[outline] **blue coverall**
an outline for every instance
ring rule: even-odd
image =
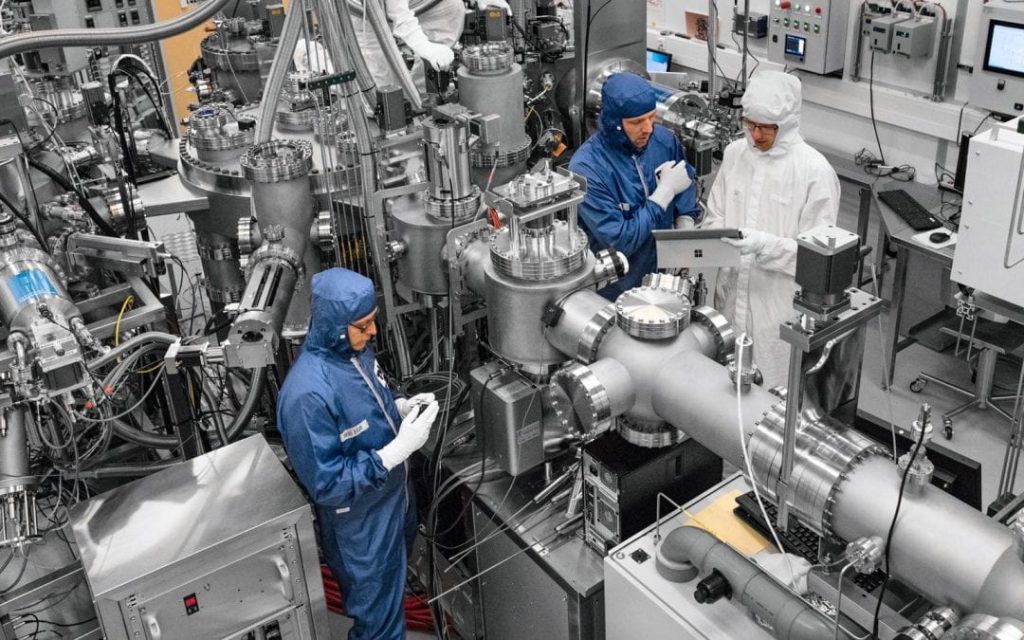
[[[634,74],[620,73],[611,76],[603,86],[598,132],[585,142],[573,156],[568,168],[588,179],[587,192],[578,209],[579,219],[594,252],[609,247],[621,252],[629,259],[629,274],[598,292],[613,301],[624,291],[639,286],[644,275],[657,270],[656,243],[650,231],[656,229],[671,229],[677,216],[686,215],[698,219],[701,211],[697,202],[696,184],[675,197],[668,211],[648,199],[657,185],[656,168],[668,161],[685,160],[684,151],[675,136],[665,127],[656,124],[645,148],[638,149],[622,130],[621,123],[624,118],[635,118],[656,108],[654,93],[647,82]],[[695,179],[695,170],[691,166],[687,168],[691,179]]]
[[[323,553],[340,586],[347,614],[355,619],[348,640],[395,640],[405,638],[404,595],[408,550],[415,535],[416,520],[414,498],[405,463],[387,472],[376,452],[396,436],[401,420],[392,394],[382,378],[371,345],[357,353],[352,350],[347,335],[347,325],[369,315],[377,305],[372,281],[346,269],[332,269],[313,275],[310,332],[281,389],[277,412],[278,426],[294,470],[316,507]]]

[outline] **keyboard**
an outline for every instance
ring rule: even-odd
[[[792,518],[786,532],[777,531],[780,541],[787,552],[803,557],[813,565],[819,564],[818,553],[819,536]],[[753,492],[749,492],[736,497],[737,506],[733,513],[769,540],[772,539]],[[851,570],[846,575],[866,592],[870,593],[880,586],[885,579],[885,574],[880,570],[868,575],[860,575]],[[777,519],[777,508],[766,500],[764,506],[768,516],[771,520],[773,530]]]
[[[904,190],[897,189],[877,192],[878,198],[911,227],[916,231],[924,231],[938,228],[944,225],[924,207]]]

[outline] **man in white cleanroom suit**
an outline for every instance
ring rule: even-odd
[[[752,78],[742,99],[744,138],[731,143],[724,152],[723,161],[709,195],[703,228],[740,228],[744,238],[724,240],[741,249],[741,266],[720,271],[715,296],[715,307],[733,322],[737,333],[745,332],[754,339],[754,360],[763,373],[766,387],[787,384],[789,345],[779,338],[779,324],[795,315],[793,302],[798,235],[815,227],[836,222],[841,190],[836,173],[825,158],[802,139],[799,130],[801,91],[799,78],[778,71],[762,71]]]
[[[447,69],[455,59],[452,47],[462,34],[465,19],[466,7],[462,0],[425,0],[428,7],[417,16],[410,6],[410,0],[383,0],[394,37],[403,41],[419,59],[436,70]],[[368,67],[378,87],[389,85],[400,86],[397,79],[388,67],[380,46],[369,23],[360,17],[354,17],[356,33]],[[509,10],[506,0],[475,0],[471,3],[479,8],[494,7]],[[422,87],[422,74],[414,74],[418,85]],[[365,2],[382,0],[363,0]]]

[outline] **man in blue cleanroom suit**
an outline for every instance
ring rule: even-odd
[[[439,408],[431,393],[407,398],[396,397],[386,385],[369,342],[376,334],[376,296],[372,281],[356,273],[338,268],[315,274],[312,279],[312,308],[309,332],[304,345],[280,392],[277,416],[278,424],[292,467],[317,509],[322,550],[343,594],[346,612],[355,620],[348,640],[393,640],[405,637],[404,595],[408,549],[415,534],[416,520],[414,501],[405,459],[425,443]]]
[[[578,209],[579,218],[594,252],[608,247],[622,252],[629,260],[629,271],[625,278],[598,292],[612,301],[623,291],[639,286],[643,276],[657,270],[656,243],[651,233],[653,229],[692,228],[700,213],[694,179],[695,171],[685,160],[682,147],[669,130],[654,123],[656,100],[654,91],[646,81],[634,74],[620,73],[610,76],[603,86],[598,132],[581,146],[570,162],[570,169],[588,180],[587,194]]]

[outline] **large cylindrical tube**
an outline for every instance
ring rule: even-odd
[[[28,415],[27,408],[23,405],[16,405],[7,409],[2,416],[4,428],[0,432],[0,468],[3,474],[0,478],[0,494],[4,494],[30,487],[34,488],[37,483],[35,476],[30,472],[27,445],[27,425]]]
[[[35,493],[38,481],[30,472],[28,452],[27,423],[30,419],[26,405],[14,405],[0,408],[3,413],[0,419],[0,465],[3,475],[0,479],[0,540],[0,546],[18,545],[40,541]]]
[[[252,259],[254,264],[263,259],[288,262],[297,273],[301,264],[305,271],[307,280],[320,269],[315,247],[309,241],[309,232],[314,215],[314,200],[308,176],[311,165],[312,150],[308,143],[293,141],[272,141],[255,145],[242,159],[241,164],[247,178],[252,181],[252,196],[253,206],[264,244]],[[301,281],[297,281],[297,288],[289,287],[285,294],[276,299],[275,304],[284,305],[288,310],[284,326],[285,331],[303,332],[309,321],[309,296]],[[246,287],[256,286],[249,282]]]
[[[669,360],[665,360],[657,375],[649,379],[654,384],[652,398],[654,411],[663,419],[694,438],[717,455],[740,467],[744,465],[737,418],[736,387],[725,368],[704,355],[694,352],[682,352]],[[747,437],[754,431],[759,420],[780,399],[755,385],[741,395],[743,430]]]
[[[951,604],[967,611],[984,611],[992,614],[1020,618],[1024,615],[1024,603],[1018,595],[1024,591],[1024,565],[1014,555],[1012,537],[1006,528],[930,485],[919,496],[905,495],[891,546],[892,574],[938,604]],[[665,420],[688,433],[706,447],[737,466],[744,465],[736,413],[736,390],[725,368],[698,353],[683,353],[667,363],[655,381],[654,409]],[[886,535],[896,506],[900,481],[898,471],[890,459],[871,455],[854,466],[838,481],[831,508],[832,531],[844,539]],[[754,385],[742,395],[743,430],[748,438],[778,398]],[[803,447],[797,451],[797,465],[812,467],[819,452]]]
[[[211,193],[208,196],[210,203],[209,209],[188,213],[195,229],[197,248],[203,266],[204,282],[208,296],[215,309],[220,309],[223,305],[239,301],[244,287],[244,280],[239,262],[239,251],[237,233],[237,222],[240,217],[249,215],[247,203],[235,196]]]
[[[417,201],[409,206],[396,207],[392,212],[392,219],[394,226],[394,235],[401,239],[405,249],[398,261],[398,279],[412,290],[422,294],[435,295],[448,295],[447,269],[442,263],[442,251],[451,225],[438,220],[426,214]]]
[[[519,64],[514,63],[495,74],[472,73],[469,66],[459,67],[459,103],[472,111],[487,115],[494,114],[499,116],[500,137],[486,144],[477,146],[471,155],[476,183],[482,188],[486,186],[491,169],[497,167],[494,184],[502,184],[525,169],[525,163],[529,156],[530,137],[525,133],[523,83],[523,71]]]
[[[461,122],[432,120],[424,123],[423,132],[424,164],[430,186],[430,198],[441,201],[453,201],[468,198],[477,193],[471,180],[469,164],[469,131],[467,126]]]
[[[594,260],[592,254],[587,254],[586,268],[580,269],[564,277],[545,281],[527,281],[510,278],[498,272],[491,263],[487,264],[485,289],[487,300],[488,321],[491,347],[505,358],[525,366],[530,373],[546,374],[567,358],[543,338],[543,317],[547,306],[565,293],[585,285],[590,276]]]
[[[55,271],[51,257],[42,250],[20,242],[14,218],[8,212],[0,212],[0,317],[7,332],[28,331],[33,322],[40,318],[40,305],[45,304],[49,311],[66,322],[81,315],[65,288],[63,280]]]
[[[580,341],[587,331],[588,326],[598,313],[610,305],[609,301],[592,291],[586,290],[574,293],[563,300],[561,306],[562,312],[556,324],[545,329],[545,336],[548,342],[567,355],[572,356],[577,354]],[[600,326],[594,332],[600,331]]]
[[[1024,566],[1014,553],[1012,536],[1006,527],[933,486],[929,486],[919,494],[904,493],[890,551],[891,573],[914,587],[933,602],[954,605],[965,611],[1024,619]],[[899,497],[900,473],[889,459],[874,457],[852,470],[833,506],[833,530],[848,541],[864,535],[886,535]]]

